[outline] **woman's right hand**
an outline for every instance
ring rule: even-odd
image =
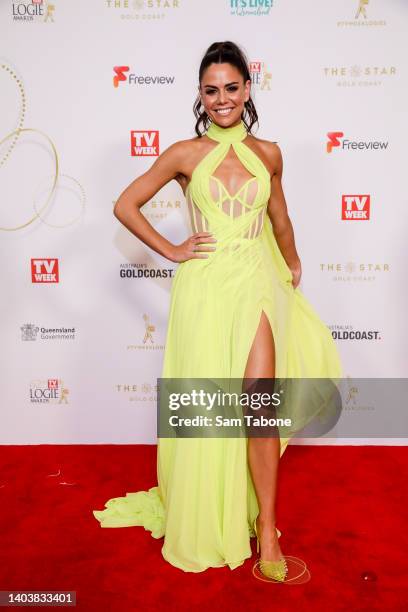
[[[208,246],[203,243],[217,242],[212,233],[210,232],[199,232],[191,235],[189,238],[179,245],[174,245],[169,258],[172,262],[180,263],[190,259],[201,258],[207,258],[210,256],[204,252],[207,251],[214,251],[216,247]]]

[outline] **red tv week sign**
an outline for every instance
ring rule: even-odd
[[[342,195],[342,220],[370,220],[370,195],[367,194],[363,195]]]
[[[33,283],[55,283],[59,282],[59,274],[58,259],[52,258],[31,258],[31,275]]]
[[[159,130],[131,130],[131,156],[159,156]]]

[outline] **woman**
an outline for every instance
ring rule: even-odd
[[[114,213],[123,225],[152,249],[179,265],[173,281],[162,378],[217,377],[263,382],[279,377],[340,377],[340,362],[331,334],[299,290],[301,266],[281,184],[282,156],[278,144],[254,137],[250,132],[258,117],[250,93],[251,81],[246,56],[233,42],[213,43],[204,55],[199,72],[199,94],[195,107],[197,137],[177,142],[164,151],[147,171],[128,186],[117,201]],[[251,554],[250,537],[257,533],[261,551],[260,569],[265,576],[281,581],[287,576],[287,567],[279,544],[275,508],[279,460],[289,441],[276,436],[229,438],[159,438],[157,464],[158,486],[107,501],[106,510],[93,512],[103,527],[142,525],[158,538],[164,536],[163,555],[168,562],[185,571],[199,572],[211,567],[239,567]],[[186,197],[193,233],[182,244],[174,245],[154,229],[140,212],[140,208],[173,178],[178,181]]]

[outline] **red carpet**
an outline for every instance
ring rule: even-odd
[[[90,611],[177,610],[220,608],[225,610],[328,611],[407,611],[407,449],[400,447],[288,447],[281,461],[278,508],[278,527],[284,532],[280,541],[283,552],[303,558],[311,571],[311,580],[303,585],[275,585],[258,581],[251,575],[255,556],[238,569],[212,569],[200,574],[188,574],[170,566],[161,556],[162,540],[155,540],[142,528],[102,529],[92,514],[92,509],[103,509],[106,499],[155,485],[156,446],[119,446],[115,445],[61,446],[0,446],[0,481],[2,537],[0,590],[76,590],[78,609]],[[373,572],[376,580],[363,580],[363,572]]]

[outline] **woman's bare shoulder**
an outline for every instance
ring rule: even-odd
[[[252,145],[255,151],[259,156],[267,167],[271,175],[272,176],[281,169],[282,163],[282,153],[277,141],[272,141],[256,137],[251,135],[251,139]]]
[[[204,136],[201,137],[197,136],[192,138],[176,141],[166,150],[166,154],[172,158],[172,163],[177,167],[178,171],[176,178],[184,190],[191,177],[193,171],[196,166],[212,146],[211,141],[208,137]]]
[[[167,148],[165,152],[169,152],[171,155],[182,156],[188,154],[196,150],[201,146],[204,139],[206,138],[196,136],[196,137],[176,141]]]

